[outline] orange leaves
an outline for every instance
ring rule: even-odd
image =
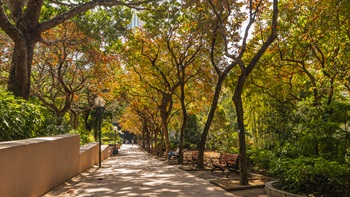
[[[74,23],[67,22],[44,33],[45,45],[41,44],[37,45],[34,55],[33,76],[33,89],[34,94],[41,98],[42,101],[49,103],[51,108],[55,108],[54,111],[59,111],[63,113],[70,109],[71,105],[80,105],[86,103],[90,96],[100,94],[108,101],[113,100],[113,88],[118,87],[117,80],[117,73],[120,68],[119,58],[114,54],[105,52],[101,50],[99,45],[94,40],[89,38],[76,28]]]
[[[89,42],[89,41],[88,37],[84,35],[81,31],[78,30],[76,25],[70,22],[66,22],[54,28],[49,30],[42,33],[42,37],[47,41],[50,43],[55,43],[64,41],[66,43],[74,44],[84,42]]]

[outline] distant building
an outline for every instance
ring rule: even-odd
[[[131,29],[135,28],[139,28],[143,26],[145,23],[144,21],[140,20],[138,16],[137,17],[137,13],[134,13],[132,16],[132,18],[130,26]]]

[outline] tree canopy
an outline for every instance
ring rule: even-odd
[[[248,171],[257,171],[266,173],[277,178],[287,190],[300,189],[295,193],[321,194],[335,196],[341,192],[349,192],[349,186],[342,184],[349,179],[343,176],[336,177],[328,169],[339,168],[344,175],[349,172],[350,138],[349,122],[350,114],[350,77],[349,73],[350,41],[350,0],[335,0],[278,1],[256,0],[243,1],[229,0],[205,0],[124,1],[108,0],[59,2],[42,0],[12,1],[0,0],[0,93],[1,121],[0,140],[11,140],[67,132],[80,133],[83,144],[97,137],[96,112],[93,101],[98,95],[104,97],[107,102],[103,126],[105,141],[121,131],[133,133],[142,147],[149,152],[162,157],[178,146],[181,154],[193,149],[199,152],[197,168],[204,168],[206,151],[227,152],[240,154],[240,184],[248,184]],[[322,184],[322,179],[311,179],[315,176],[326,177],[332,181],[332,188]],[[139,26],[131,27],[131,21],[138,21]],[[56,128],[50,133],[44,131],[48,128]],[[301,180],[300,184],[295,185],[295,179]],[[179,164],[185,158],[180,154]],[[15,118],[16,114],[30,110]]]

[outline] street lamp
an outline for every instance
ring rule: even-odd
[[[102,113],[103,107],[104,107],[106,102],[101,96],[97,96],[94,101],[94,103],[97,108],[97,127],[98,131],[99,145],[99,167],[101,167],[101,144],[102,146],[101,139],[101,129],[102,117]]]

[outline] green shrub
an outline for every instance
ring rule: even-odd
[[[255,149],[257,150],[252,150],[250,153],[250,161],[252,166],[254,170],[259,171],[268,171],[270,168],[270,164],[275,158],[275,156],[273,152],[269,150]]]
[[[281,158],[298,158],[300,156],[303,151],[301,147],[303,147],[298,144],[298,142],[291,143],[287,142],[282,146],[276,147],[275,151],[276,157]]]
[[[24,139],[36,137],[49,136],[60,134],[69,133],[70,127],[67,123],[60,126],[56,125],[57,121],[55,116],[52,115],[50,111],[47,110],[39,104],[36,104],[35,101],[29,101],[19,98],[17,98],[11,93],[0,88],[0,141],[7,141]]]
[[[43,126],[44,121],[44,117],[41,112],[42,109],[40,105],[37,105],[23,99],[16,98],[10,93],[6,91],[0,89],[0,141],[6,141],[22,139],[36,137],[37,133]]]
[[[301,157],[296,159],[284,158],[278,159],[274,164],[273,169],[275,177],[278,179],[278,186],[280,189],[294,193],[303,194],[311,194],[315,196],[331,196],[333,197],[350,196],[350,171],[348,166],[342,165],[336,162],[330,162],[322,158],[313,158]]]
[[[103,121],[101,130],[102,132],[102,140],[103,144],[115,144],[119,142],[120,141],[120,137],[118,132],[113,129],[114,126],[110,123],[108,122],[104,122]]]

